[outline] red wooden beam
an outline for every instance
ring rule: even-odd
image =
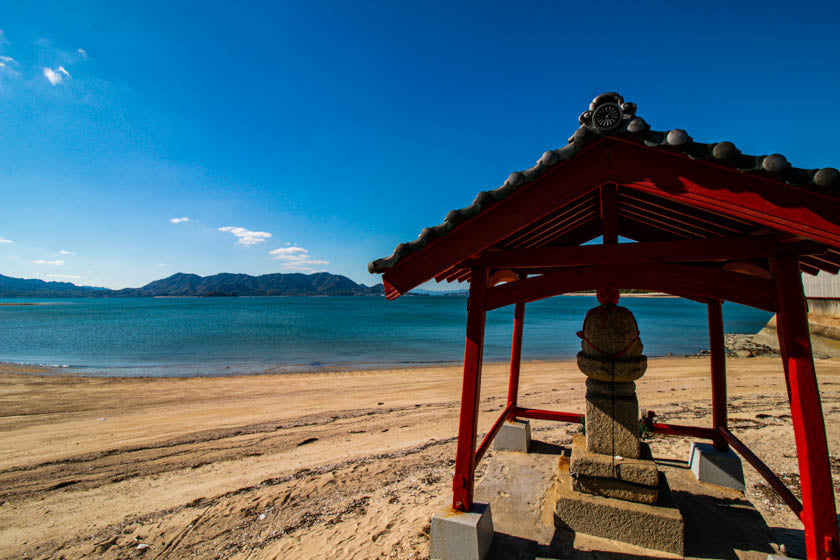
[[[521,359],[521,351],[523,334],[525,302],[515,303],[511,353],[509,388],[507,404],[509,414],[509,420],[513,420],[516,406],[517,406],[520,373]]]
[[[473,269],[468,306],[463,379],[455,469],[453,484],[453,508],[462,511],[469,511],[472,506],[473,499],[476,443],[477,427],[486,312],[485,307],[487,272],[482,269]]]
[[[560,294],[590,289],[608,288],[641,289],[685,294],[727,300],[775,312],[776,302],[772,282],[758,277],[706,267],[674,264],[654,264],[645,266],[631,265],[609,265],[562,269],[557,271],[489,288],[487,295],[487,311],[519,302],[533,301]]]
[[[725,164],[711,161],[692,160],[684,154],[661,148],[649,148],[629,139],[610,137],[598,147],[602,150],[613,148],[608,163],[610,180],[618,184],[740,219],[799,235],[835,247],[840,247],[840,199],[816,190],[792,186],[774,178],[751,173],[743,173]]]
[[[718,430],[721,437],[747,461],[764,478],[790,508],[797,517],[802,517],[803,506],[793,494],[768,466],[764,463],[742,442],[727,429],[727,428],[723,427]]]
[[[516,407],[515,411],[515,418],[525,418],[543,420],[568,422],[573,423],[584,423],[584,414],[534,409]]]
[[[672,436],[686,436],[694,438],[708,439],[713,440],[715,436],[714,430],[710,428],[691,426],[667,424],[661,423],[650,422],[646,424],[652,432]]]
[[[704,233],[688,230],[684,228],[672,225],[662,220],[650,219],[629,209],[625,208],[622,214],[622,218],[630,221],[634,221],[647,228],[666,233],[684,239],[703,238],[707,236]]]
[[[658,210],[662,213],[675,218],[682,217],[687,223],[698,223],[725,229],[731,234],[738,234],[747,229],[754,228],[753,223],[717,213],[712,213],[704,209],[699,209],[687,206],[629,189],[623,189],[619,194],[619,201],[623,204],[628,202],[645,208]]]
[[[808,242],[780,243],[772,236],[714,238],[702,239],[598,245],[572,246],[509,250],[487,249],[482,253],[481,262],[490,268],[521,268],[563,266],[582,266],[612,264],[638,264],[762,258],[781,254],[788,255],[818,253],[823,250],[819,244]]]
[[[519,248],[530,243],[533,239],[538,238],[559,230],[564,230],[569,226],[580,222],[582,218],[589,219],[597,213],[594,200],[591,195],[586,195],[564,208],[549,219],[534,224],[515,235],[504,240],[503,245],[513,248]]]
[[[840,545],[836,520],[836,511],[824,421],[812,354],[806,306],[800,274],[794,259],[773,258],[770,264],[775,278],[779,305],[777,321],[781,353],[788,383],[792,419],[796,444],[803,504],[801,519],[804,526],[807,557],[820,560],[840,556]]]
[[[513,411],[514,406],[508,405],[506,407],[487,433],[476,451],[474,461],[476,465],[479,463],[485,454],[496,435]]]
[[[555,227],[541,235],[533,237],[526,243],[521,244],[516,248],[530,248],[542,246],[547,244],[554,240],[559,238],[568,233],[580,228],[589,223],[597,219],[598,215],[597,211],[589,208],[586,212],[576,216],[574,220]]]
[[[646,226],[640,222],[635,221],[625,216],[619,216],[619,234],[623,237],[639,242],[656,242],[682,240],[688,239],[684,236],[665,232],[658,231]]]
[[[718,227],[705,227],[696,222],[683,220],[673,217],[669,214],[665,214],[658,211],[652,211],[629,203],[625,203],[622,208],[622,215],[634,218],[638,221],[675,232],[679,232],[691,237],[720,237],[726,235],[728,231]]]
[[[727,396],[724,330],[721,302],[717,300],[707,305],[710,352],[710,359],[712,390],[712,409],[713,427],[716,431],[714,439],[714,448],[725,452],[728,448],[726,441],[721,437],[719,430],[727,427]]]
[[[422,251],[404,257],[399,264],[382,275],[401,293],[405,293],[445,269],[494,244],[597,188],[605,182],[606,171],[601,150],[595,149],[600,142],[589,145],[569,160],[556,164],[538,179],[520,187],[501,202],[491,206],[452,230],[449,234],[428,243]]]

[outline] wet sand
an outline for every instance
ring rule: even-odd
[[[460,391],[460,371],[458,367],[214,378],[124,379],[37,375],[40,369],[3,365],[0,369],[0,558],[131,558],[427,558],[430,516],[449,502]],[[778,358],[728,359],[731,428],[798,493],[798,470],[782,369]],[[711,423],[708,357],[651,359],[647,375],[637,383],[641,409],[654,409],[660,421],[704,425]],[[584,377],[573,362],[531,362],[522,365],[521,405],[575,412],[583,411]],[[796,539],[802,525],[753,470],[745,464],[747,496],[779,538]],[[840,474],[840,359],[817,360],[836,489]],[[479,429],[486,430],[505,406],[507,366],[485,366]],[[532,421],[534,438],[561,445],[569,443],[579,426]],[[650,443],[656,458],[686,460],[689,439],[655,437]],[[598,558],[597,553],[580,551],[576,558]],[[491,450],[480,467],[480,473],[495,454]]]

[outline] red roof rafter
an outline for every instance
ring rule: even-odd
[[[676,264],[653,264],[642,266],[631,264],[604,265],[564,269],[538,276],[500,285],[487,289],[487,311],[522,301],[533,301],[560,294],[595,288],[642,289],[672,293],[681,293],[700,297],[719,298],[770,311],[776,311],[775,290],[773,282],[753,276],[706,267]]]

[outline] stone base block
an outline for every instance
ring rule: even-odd
[[[585,413],[586,445],[589,452],[633,458],[639,458],[639,409],[634,383],[607,383],[587,378],[586,408]]]
[[[573,476],[580,476],[604,478],[610,478],[639,485],[655,488],[659,485],[659,473],[647,444],[641,444],[641,457],[637,459],[624,458],[618,462],[612,456],[589,452],[586,448],[584,436],[581,434],[573,436],[570,471]]]
[[[557,482],[557,500],[555,508],[555,523],[558,528],[620,541],[646,548],[680,555],[684,554],[684,537],[685,531],[683,518],[671,495],[666,479],[662,477],[659,489],[659,499],[656,505],[641,504],[575,492],[571,486],[571,477],[560,475]]]
[[[731,488],[744,492],[745,486],[742,466],[740,458],[730,449],[724,452],[716,450],[711,443],[691,443],[689,462],[691,469],[697,479],[701,482],[705,482]]]
[[[435,514],[431,520],[430,549],[429,555],[432,560],[483,560],[490,549],[494,534],[490,505],[474,503],[471,512],[459,512],[448,508]]]
[[[625,482],[613,479],[597,478],[582,476],[572,477],[572,488],[576,491],[594,495],[645,504],[656,504],[658,497],[658,487],[654,488]]]
[[[511,422],[505,422],[497,434],[494,439],[494,449],[501,450],[528,452],[530,446],[531,440],[530,422],[527,420],[516,420]]]

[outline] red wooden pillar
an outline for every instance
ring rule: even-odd
[[[455,470],[453,482],[453,508],[462,511],[470,511],[473,501],[476,441],[485,322],[485,309],[487,274],[485,269],[476,268],[471,271],[471,277],[468,304],[462,392]]]
[[[515,303],[511,355],[509,388],[507,402],[510,412],[508,416],[509,421],[515,420],[516,416],[515,408],[517,405],[521,358],[521,350],[523,334],[525,302]]]
[[[716,300],[707,304],[711,369],[712,395],[712,409],[713,429],[715,430],[714,447],[722,452],[728,450],[728,445],[719,432],[719,428],[727,428],[727,397],[724,328],[720,301]]]
[[[801,519],[804,525],[807,558],[817,560],[840,558],[836,515],[825,428],[811,347],[806,305],[797,261],[787,258],[773,258],[770,263],[775,278],[778,303],[777,322],[781,351],[790,393],[790,404],[798,457],[803,508]]]

